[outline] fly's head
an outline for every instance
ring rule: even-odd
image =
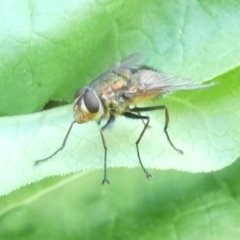
[[[75,114],[75,120],[77,123],[81,123],[88,122],[88,121],[100,119],[103,115],[103,107],[101,102],[95,91],[92,90],[88,88],[80,88],[75,94],[74,110]]]

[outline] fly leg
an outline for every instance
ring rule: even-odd
[[[102,181],[102,184],[106,183],[110,184],[109,180],[107,178],[107,148],[105,139],[103,133],[103,131],[110,127],[111,127],[114,122],[115,118],[113,115],[110,115],[110,119],[109,117],[108,121],[100,130],[101,137],[104,149],[104,177]]]
[[[142,112],[138,112],[136,113],[140,116],[142,116],[141,113]],[[144,119],[142,119],[142,123],[145,125],[147,124],[145,123]],[[134,107],[137,108],[137,107],[134,103]],[[150,126],[149,126],[147,127],[152,127]]]
[[[170,138],[167,130],[168,129],[169,121],[169,115],[167,107],[164,105],[159,105],[161,106],[146,107],[142,107],[140,108],[136,107],[129,110],[132,112],[139,112],[143,111],[147,112],[147,111],[164,110],[165,112],[165,120],[164,131],[168,141],[173,148],[180,153],[183,154],[183,151],[175,147]]]
[[[56,151],[46,158],[38,160],[35,161],[34,166],[37,166],[38,164],[48,160],[54,156],[60,151],[64,148],[70,133],[75,122],[76,124],[76,121],[73,121],[70,126],[66,134],[62,143],[61,147],[56,150]]]
[[[130,109],[131,112],[125,112],[123,115],[126,117],[134,119],[138,119],[147,120],[147,121],[144,125],[144,127],[136,143],[138,158],[141,166],[146,175],[146,176],[148,180],[151,176],[143,165],[141,159],[138,145],[142,138],[146,130],[149,125],[150,119],[148,116],[145,116],[139,115],[140,112],[145,111],[145,112],[150,111],[161,110],[165,110],[165,120],[164,131],[170,145],[177,151],[182,154],[183,154],[183,151],[175,147],[170,138],[167,130],[169,122],[169,116],[167,107],[164,105],[160,105],[162,106],[144,107],[139,108],[137,107]],[[133,114],[132,112],[136,112],[138,115]]]
[[[142,122],[145,126],[147,123],[143,120],[145,119],[142,119]],[[142,116],[141,113],[141,112],[136,113],[139,115],[137,116]],[[151,128],[150,124],[149,126],[148,124],[148,128]]]
[[[123,113],[124,116],[129,118],[136,119],[146,120],[146,124],[144,121],[144,127],[137,141],[136,142],[137,153],[139,161],[140,164],[143,170],[146,175],[147,180],[148,179],[152,177],[151,175],[146,169],[143,164],[141,160],[139,149],[139,146],[138,145],[142,138],[149,124],[150,120],[151,119],[147,116],[143,116],[134,114],[130,112],[127,112]]]

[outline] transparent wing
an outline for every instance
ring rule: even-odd
[[[158,95],[176,91],[201,89],[211,87],[217,85],[217,83],[213,83],[202,85],[198,85],[191,82],[193,81],[175,77],[167,77],[162,74],[162,73],[149,69],[139,68],[139,69],[133,76],[132,80],[131,85],[125,95],[126,97],[130,98],[134,98],[135,96],[139,96],[143,95],[145,96],[149,94],[154,94]]]
[[[113,70],[121,68],[128,68],[141,65],[143,63],[144,59],[144,54],[142,53],[135,53],[133,54],[128,56],[121,61],[119,62],[114,63],[111,67],[110,70]]]

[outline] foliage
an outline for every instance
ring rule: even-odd
[[[152,104],[166,104],[170,110],[171,124],[169,130],[175,144],[184,150],[184,156],[180,156],[169,147],[162,130],[164,120],[161,112],[150,115],[152,128],[148,129],[140,146],[141,154],[145,164],[154,177],[150,182],[145,181],[144,176],[140,169],[109,169],[108,174],[112,185],[100,187],[102,172],[94,171],[89,174],[85,171],[63,177],[50,178],[20,189],[6,196],[1,197],[0,215],[1,239],[72,239],[102,237],[106,239],[209,239],[230,239],[239,235],[239,182],[238,174],[240,166],[238,162],[229,167],[218,172],[191,174],[195,172],[209,172],[224,168],[239,157],[240,121],[240,103],[239,99],[240,87],[238,83],[240,55],[239,39],[240,31],[238,22],[240,11],[238,1],[166,1],[153,0],[149,1],[102,0],[92,1],[36,1],[27,2],[12,1],[7,4],[0,0],[0,56],[0,114],[4,117],[0,118],[0,150],[1,154],[0,167],[0,193],[5,194],[19,187],[52,175],[59,175],[81,170],[102,168],[103,151],[97,126],[92,123],[76,126],[65,150],[55,158],[38,168],[33,168],[32,164],[37,156],[43,157],[49,154],[59,146],[66,130],[72,119],[72,113],[69,106],[57,108],[39,113],[30,114],[41,110],[51,100],[57,100],[63,103],[72,102],[74,93],[78,88],[86,84],[108,68],[112,63],[134,52],[146,52],[146,64],[170,74],[190,78],[197,84],[209,80],[220,83],[217,87],[191,92],[179,92],[158,100]],[[143,124],[119,118],[112,130],[105,133],[109,150],[109,167],[137,167],[138,163],[134,144]],[[159,171],[172,168],[192,172],[186,173],[171,170]]]

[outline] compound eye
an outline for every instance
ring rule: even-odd
[[[100,107],[100,103],[98,98],[94,92],[90,90],[86,90],[83,97],[85,106],[86,106],[87,110],[91,113],[95,113],[99,111]]]
[[[74,96],[75,98],[76,99],[81,96],[83,95],[86,90],[86,88],[81,88],[76,91]]]

